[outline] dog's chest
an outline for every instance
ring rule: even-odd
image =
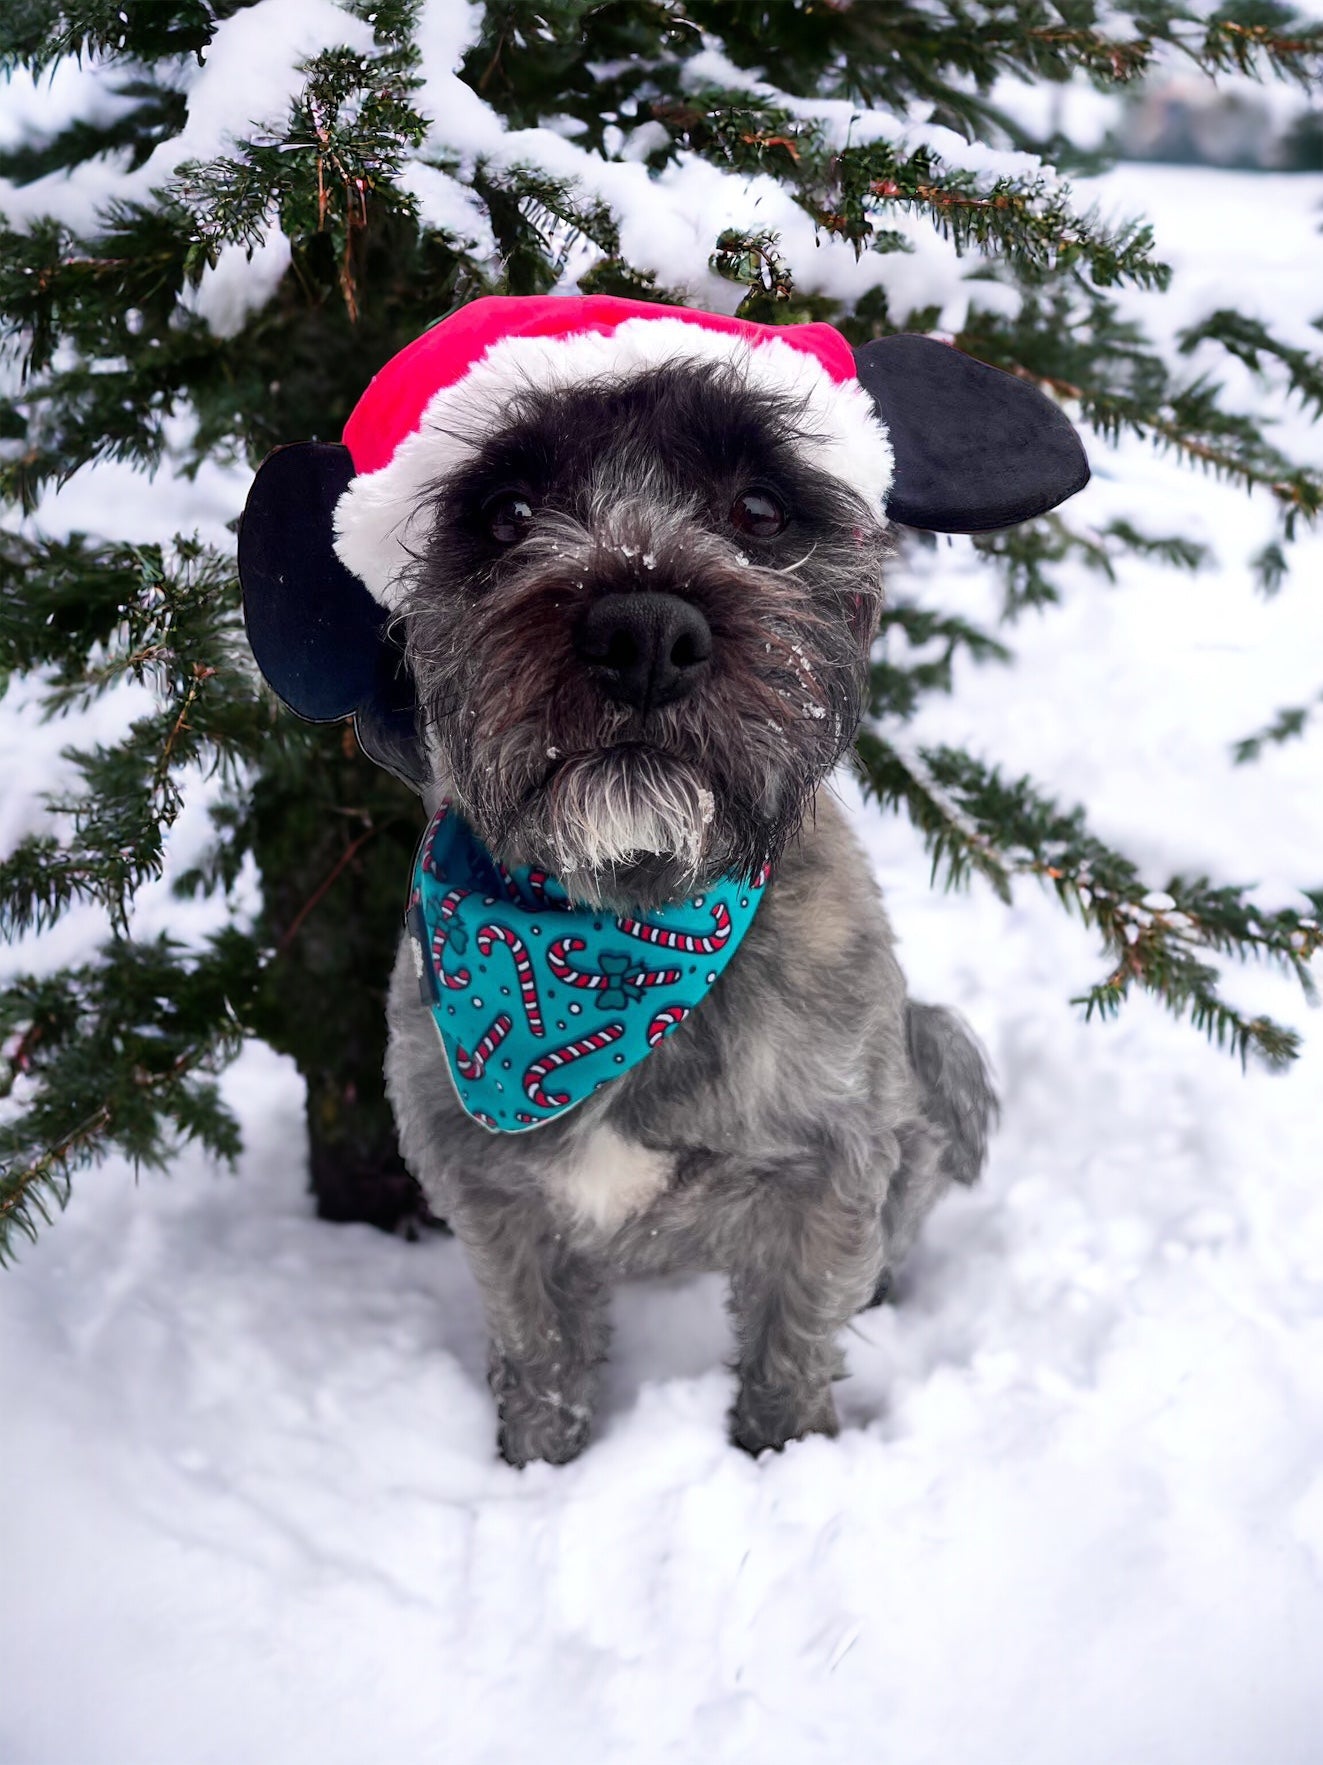
[[[555,1162],[541,1173],[541,1182],[557,1212],[567,1217],[572,1226],[593,1234],[610,1234],[652,1204],[670,1185],[676,1164],[672,1154],[654,1151],[624,1137],[608,1124],[601,1124],[569,1142]]]

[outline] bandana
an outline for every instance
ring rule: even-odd
[[[431,1010],[458,1099],[471,1118],[493,1132],[517,1133],[551,1121],[642,1061],[701,1003],[737,949],[755,914],[769,875],[766,869],[751,883],[725,877],[699,895],[635,916],[575,905],[560,882],[536,868],[507,869],[491,858],[459,815],[444,803],[425,832],[416,857],[406,921],[423,1003]]]

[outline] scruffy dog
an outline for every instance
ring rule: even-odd
[[[889,537],[884,514],[814,441],[814,412],[749,370],[750,348],[689,359],[684,352],[568,383],[519,374],[472,428],[442,437],[443,470],[414,472],[409,529],[385,591],[355,550],[351,467],[311,501],[338,506],[339,559],[358,567],[384,610],[380,641],[400,644],[412,703],[386,717],[357,701],[367,748],[411,775],[431,813],[446,800],[498,868],[531,867],[558,880],[568,900],[604,915],[646,915],[732,878],[762,897],[728,966],[693,1010],[643,1058],[531,1132],[496,1132],[460,1100],[406,939],[392,980],[387,1078],[406,1162],[462,1241],[486,1303],[501,1452],[511,1464],[572,1459],[589,1439],[597,1371],[607,1351],[609,1290],[625,1275],[712,1268],[728,1274],[737,1381],[730,1436],[752,1454],[812,1432],[835,1433],[840,1328],[879,1292],[945,1188],[978,1176],[994,1099],[978,1046],[951,1012],[909,1000],[877,888],[826,783],[861,720]],[[268,676],[296,710],[327,715],[292,684],[262,626],[262,532],[249,531],[244,576],[254,648]],[[1010,503],[1061,500],[1040,464]],[[893,399],[887,424],[899,467],[909,419]]]

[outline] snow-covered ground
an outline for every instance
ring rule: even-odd
[[[725,1444],[727,1334],[716,1281],[680,1281],[623,1291],[596,1442],[576,1465],[514,1472],[496,1460],[476,1292],[453,1240],[413,1245],[315,1221],[303,1186],[299,1085],[286,1064],[253,1046],[226,1079],[248,1139],[237,1176],[185,1155],[164,1179],[113,1163],[81,1179],[69,1210],[0,1282],[0,1756],[7,1765],[361,1765],[367,1761],[906,1761],[906,1765],[1316,1765],[1323,1756],[1323,1033],[1289,985],[1263,973],[1233,976],[1234,995],[1301,1024],[1307,1048],[1289,1077],[1246,1073],[1141,1000],[1116,1025],[1084,1027],[1068,1000],[1101,970],[1090,936],[1030,887],[1010,909],[987,894],[937,895],[909,828],[859,807],[858,823],[887,891],[915,992],[959,1004],[985,1039],[999,1072],[1005,1111],[986,1183],[944,1205],[906,1271],[898,1304],[860,1317],[850,1338],[842,1433],[755,1463]],[[1218,562],[1194,579],[1128,563],[1116,588],[1080,578],[1061,609],[1022,623],[1016,669],[961,670],[954,699],[927,707],[912,737],[969,742],[1077,800],[1160,881],[1178,866],[1261,883],[1274,903],[1323,874],[1323,732],[1233,770],[1227,745],[1323,685],[1323,539],[1306,540],[1282,596],[1255,601],[1244,561],[1271,528],[1260,506],[1129,446],[1106,454],[1075,512],[1205,536]],[[1177,271],[1172,321],[1221,302],[1286,316],[1302,336],[1323,299],[1322,182],[1141,168],[1100,181],[1102,202],[1152,212]],[[230,488],[203,478],[196,503],[168,508],[110,468],[70,485],[51,517],[134,534],[221,518]],[[3,836],[25,825],[61,732],[35,733],[17,690],[0,707],[0,775],[12,782]],[[987,614],[992,591],[956,543],[919,558],[905,587]]]

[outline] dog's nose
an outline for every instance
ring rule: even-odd
[[[712,636],[707,622],[699,608],[674,595],[653,592],[609,593],[593,603],[578,632],[578,654],[597,671],[607,693],[620,702],[645,712],[682,699],[699,680],[712,654]]]

